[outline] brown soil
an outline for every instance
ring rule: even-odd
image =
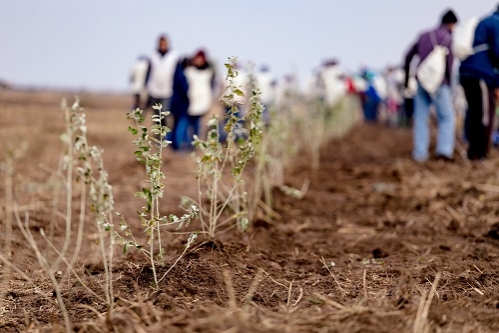
[[[489,161],[473,164],[458,157],[454,164],[439,161],[417,164],[410,160],[411,132],[406,129],[391,129],[380,126],[358,125],[345,139],[331,142],[324,148],[319,171],[310,170],[308,158],[300,158],[287,176],[287,184],[299,188],[306,179],[310,179],[310,189],[302,200],[274,191],[276,218],[256,221],[250,233],[227,232],[214,242],[200,238],[156,290],[150,285],[153,280],[150,266],[141,254],[133,251],[117,259],[114,265],[115,311],[108,317],[105,304],[87,290],[73,277],[67,278],[63,264],[56,274],[74,332],[264,332],[499,332],[499,173],[499,156],[494,150]],[[18,150],[26,143],[26,153],[15,162],[14,195],[22,220],[29,211],[30,228],[49,261],[55,258],[38,234],[53,225],[54,243],[60,247],[64,237],[64,227],[60,218],[53,217],[51,210],[55,182],[51,173],[57,168],[61,147],[58,138],[63,129],[62,115],[57,106],[63,94],[8,91],[0,95],[0,147],[4,152],[9,146]],[[105,165],[114,189],[116,208],[140,232],[136,214],[143,203],[132,194],[143,185],[145,175],[142,166],[135,162],[125,114],[129,100],[122,96],[84,95],[81,102],[87,110],[90,143],[104,148]],[[28,281],[18,272],[12,273],[0,311],[0,332],[64,332],[62,316],[51,284],[14,221],[11,256],[14,264],[29,277]],[[178,205],[181,195],[196,195],[192,156],[168,151],[165,158],[166,190],[161,211],[181,213]],[[81,254],[75,268],[87,286],[102,297],[103,267],[98,258],[97,238],[89,215]],[[160,275],[167,270],[184,249],[186,236],[172,235],[167,237],[167,249],[163,265],[158,268]],[[6,222],[10,210],[6,205],[6,185],[0,184],[1,220]],[[0,274],[5,275],[7,265],[0,262]],[[6,234],[6,223],[1,223],[0,234]],[[3,236],[0,243],[4,249],[8,241]]]

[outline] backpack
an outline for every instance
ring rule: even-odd
[[[453,40],[452,51],[455,56],[461,61],[465,59],[474,53],[473,46],[474,38],[474,34],[479,21],[477,17],[474,17],[463,25],[457,27],[453,35]]]
[[[488,50],[489,48],[488,44],[483,44],[473,47],[475,32],[477,26],[480,20],[476,17],[474,17],[462,25],[457,27],[453,34],[453,38],[452,51],[455,56],[462,61],[474,54],[479,52]]]
[[[430,53],[419,65],[417,71],[417,75],[418,81],[422,88],[432,95],[436,93],[439,87],[440,87],[444,80],[446,68],[446,57],[449,52],[448,48],[437,43],[435,32],[430,32],[430,37],[432,41],[433,49]]]

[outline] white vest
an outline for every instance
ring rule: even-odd
[[[132,68],[130,86],[130,90],[132,94],[138,94],[142,93],[145,88],[145,81],[149,64],[147,59],[143,58],[144,59],[138,59]]]
[[[150,57],[151,69],[149,76],[148,86],[147,86],[149,95],[156,98],[168,98],[172,96],[173,90],[173,78],[178,60],[178,56],[174,51],[170,51],[163,56],[156,52]]]
[[[185,73],[189,86],[188,92],[189,104],[188,114],[192,116],[200,116],[205,114],[209,111],[213,101],[212,78],[214,73],[211,68],[200,70],[193,66],[190,66],[185,69]]]
[[[324,87],[324,100],[328,106],[334,106],[346,95],[347,89],[345,82],[340,78],[343,74],[342,70],[337,66],[328,66],[323,69],[321,73],[321,77]]]
[[[250,94],[249,87],[249,77],[247,73],[242,70],[238,69],[240,70],[237,70],[238,74],[234,79],[234,83],[237,89],[241,90],[243,92],[243,96],[240,96],[236,94],[234,96],[234,100],[236,103],[245,104],[249,97],[249,92]]]
[[[261,94],[260,94],[259,98],[262,104],[268,105],[274,102],[276,93],[275,88],[273,85],[274,81],[274,78],[272,74],[268,72],[261,72],[256,74],[255,79],[256,77],[256,83],[259,89]]]

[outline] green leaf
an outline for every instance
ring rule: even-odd
[[[129,125],[128,130],[131,134],[132,132],[132,135],[136,135],[138,132],[138,130],[130,126]]]
[[[142,191],[147,197],[151,197],[151,193],[150,189],[147,188],[143,188]]]
[[[239,89],[235,89],[234,91],[234,95],[235,94],[239,96],[244,96],[244,93]]]
[[[162,108],[162,104],[160,103],[156,103],[156,104],[152,106],[152,109],[160,111]]]

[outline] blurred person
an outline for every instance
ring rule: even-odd
[[[189,83],[185,71],[190,64],[189,58],[185,58],[177,62],[172,83],[173,85],[172,90],[172,94],[170,102],[170,110],[173,117],[173,125],[170,132],[167,134],[167,138],[171,143],[171,148],[174,150],[186,150],[190,149],[190,143],[187,139],[188,116],[188,112],[190,105],[189,93],[190,89]]]
[[[387,87],[387,96],[386,101],[388,113],[387,122],[387,126],[397,126],[401,117],[400,113],[402,102],[402,97],[401,95],[404,78],[404,72],[398,68],[389,66],[385,72]]]
[[[319,79],[323,86],[324,102],[327,107],[333,107],[346,95],[347,87],[344,81],[344,73],[341,68],[338,61],[333,59],[325,62],[322,67],[319,73]]]
[[[149,64],[149,59],[145,56],[141,55],[135,62],[132,68],[130,79],[130,90],[133,95],[133,105],[132,110],[146,106],[142,104],[142,99],[146,91],[146,80]]]
[[[452,99],[454,108],[456,115],[456,128],[457,138],[462,141],[467,142],[464,123],[465,124],[466,115],[467,107],[468,107],[463,87],[459,84],[454,87]],[[459,78],[457,78],[457,82],[459,82]]]
[[[412,128],[413,123],[414,105],[414,99],[417,92],[418,84],[416,77],[417,66],[419,63],[419,58],[416,54],[413,58],[409,64],[408,72],[409,74],[407,83],[406,80],[406,68],[403,68],[403,75],[404,75],[402,88],[403,104],[403,115],[401,123],[402,127]]]
[[[307,98],[312,101],[319,100],[322,104],[324,101],[324,95],[325,97],[324,87],[323,83],[320,77],[320,69],[314,69],[311,74],[307,79],[305,86],[304,92]],[[279,95],[282,84],[277,86],[278,101],[279,99]]]
[[[361,76],[365,83],[365,90],[360,90],[360,94],[364,115],[364,121],[370,123],[376,123],[378,120],[378,116],[381,103],[386,96],[386,82],[375,72],[370,70],[364,69],[362,72]]]
[[[292,74],[285,74],[283,79],[278,81],[276,92],[276,105],[279,112],[283,111],[286,112],[290,109],[292,102],[292,98],[297,95],[299,90],[298,87],[298,83],[296,77]]]
[[[276,98],[276,89],[277,83],[276,79],[270,70],[268,66],[262,65],[259,70],[255,75],[255,83],[258,88],[260,92],[259,99],[264,108],[262,116],[263,121],[267,126],[270,122],[270,109],[274,103]]]
[[[418,67],[430,54],[437,44],[447,48],[444,79],[435,94],[429,94],[419,83],[414,100],[413,131],[413,149],[412,156],[415,161],[422,162],[428,160],[430,141],[429,120],[430,107],[433,103],[435,105],[438,123],[438,134],[436,146],[436,154],[437,158],[447,161],[453,161],[455,141],[455,115],[451,98],[451,77],[453,61],[453,56],[451,48],[452,37],[451,33],[458,20],[453,11],[449,9],[441,18],[441,24],[436,28],[425,32],[419,35],[416,42],[412,45],[406,56],[404,68],[405,70],[405,78],[404,87],[408,89],[410,76],[410,67],[412,59],[417,55],[420,60]]]
[[[351,76],[351,90],[355,93],[360,94],[367,90],[367,85],[368,87],[367,81],[359,74],[355,74]]]
[[[499,84],[499,5],[497,10],[491,15],[481,20],[476,27],[474,36],[473,47],[476,51],[468,57],[462,61],[460,68],[460,82],[464,90],[468,106],[465,121],[465,133],[469,144],[467,152],[467,157],[471,160],[480,160],[486,158],[489,150],[492,128],[494,121]]]
[[[406,87],[404,87],[402,92],[403,100],[403,114],[401,123],[403,127],[412,127],[413,118],[414,110],[414,99],[417,91],[418,85],[415,75],[411,73]]]
[[[173,93],[173,89],[175,73],[179,68],[178,64],[179,58],[176,52],[170,49],[169,41],[166,35],[161,35],[158,40],[158,45],[156,50],[149,58],[149,65],[146,77],[146,84],[148,96],[147,105],[147,110],[158,103],[162,103],[162,108],[161,112],[170,110],[171,106],[171,100]],[[166,127],[166,119],[162,118],[162,125]],[[160,113],[155,110],[156,115]]]
[[[237,76],[234,79],[234,86],[244,94],[240,95],[233,93],[235,112],[232,114],[240,120],[236,123],[235,140],[244,137],[243,119],[242,118],[245,113],[245,108],[247,108],[247,102],[250,96],[250,82],[248,73],[244,69],[240,60],[236,65]],[[227,117],[232,112],[232,106],[223,105],[224,112],[223,119],[223,123],[220,127],[220,142],[226,142],[228,135],[224,129],[227,122]],[[223,91],[222,95],[224,95],[229,83],[227,78],[222,83]]]
[[[355,85],[355,81],[354,76],[346,76],[344,79],[344,80],[346,87],[347,93],[350,95],[355,95],[358,93]]]
[[[186,139],[190,144],[194,135],[199,136],[200,134],[200,128],[201,118],[209,112],[215,97],[215,70],[213,65],[208,60],[204,50],[200,50],[195,53],[185,71],[185,73],[189,87],[188,94],[189,102],[189,106],[187,114]]]

